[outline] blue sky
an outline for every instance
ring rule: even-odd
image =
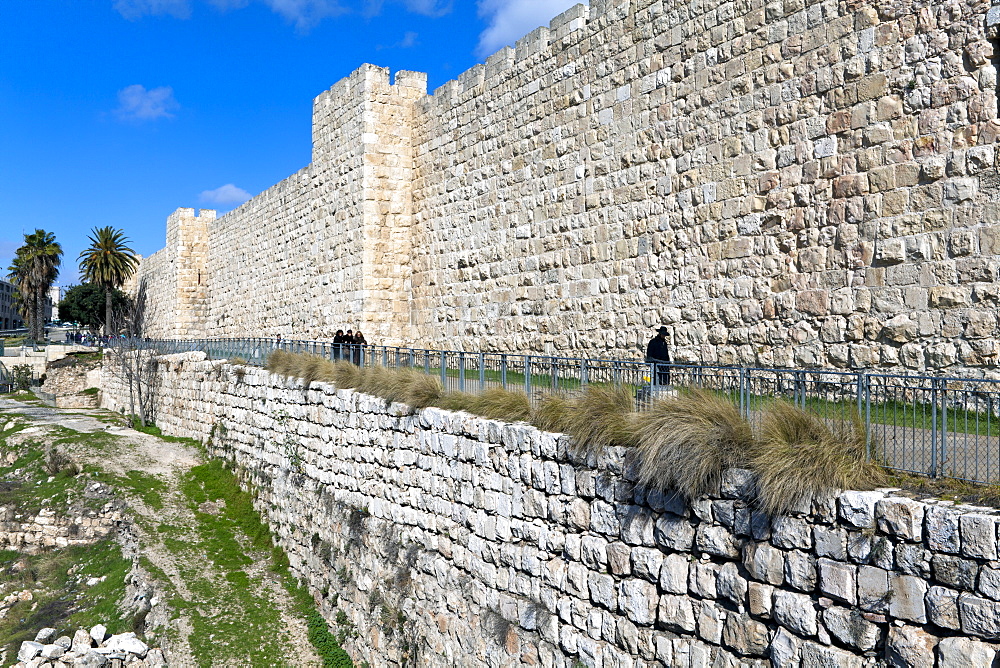
[[[3,276],[22,235],[39,227],[55,233],[65,252],[60,286],[77,282],[76,259],[93,227],[109,225],[125,230],[137,252],[147,255],[163,247],[166,216],[179,206],[230,209],[310,163],[310,119],[312,99],[365,62],[387,67],[427,72],[431,91],[574,4],[571,0],[0,0],[0,266]]]

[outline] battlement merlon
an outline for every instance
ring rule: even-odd
[[[398,71],[390,84],[390,69],[369,64],[365,64],[315,98],[313,104],[312,134],[313,138],[313,164],[349,152],[349,143],[368,132],[374,103],[408,106],[427,96],[427,74],[419,72]],[[339,149],[330,142],[341,143]]]
[[[167,217],[166,243],[165,248],[174,248],[194,236],[207,235],[208,224],[216,220],[217,214],[216,210],[208,209],[201,209],[196,216],[195,208],[179,207]]]

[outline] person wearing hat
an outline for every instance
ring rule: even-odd
[[[670,363],[669,350],[667,340],[668,329],[664,326],[660,326],[657,331],[657,335],[650,340],[647,346],[645,362],[656,364],[656,385],[669,385],[670,381],[670,368],[666,365]]]

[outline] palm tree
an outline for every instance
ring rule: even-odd
[[[46,294],[58,276],[62,253],[61,245],[55,241],[55,235],[37,228],[33,233],[24,235],[24,244],[16,251],[14,260],[9,268],[9,278],[17,287],[22,296],[24,305],[31,324],[31,337],[36,340],[41,339],[44,334],[44,311]]]
[[[91,245],[79,254],[79,270],[85,280],[101,285],[105,292],[105,314],[104,333],[110,335],[112,310],[112,295],[114,290],[121,287],[134,273],[138,265],[138,261],[133,250],[127,246],[128,238],[120,231],[108,226],[95,229],[89,239]]]

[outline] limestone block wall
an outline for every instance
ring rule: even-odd
[[[465,666],[751,666],[994,665],[1000,637],[1000,564],[996,510],[912,499],[896,490],[840,493],[804,503],[788,516],[770,517],[754,510],[750,473],[731,469],[716,493],[689,504],[631,482],[629,452],[619,448],[587,463],[570,457],[565,436],[431,408],[416,413],[376,398],[318,383],[309,389],[258,369],[224,365],[194,353],[162,358],[158,424],[167,433],[206,440],[211,453],[229,459],[256,493],[257,504],[327,618],[344,635],[353,658],[376,665]],[[109,408],[121,406],[123,389],[108,378],[102,395]]]
[[[427,96],[424,75],[400,71],[391,85],[388,71],[367,64],[314,100],[313,159],[308,167],[207,226],[207,286],[192,285],[195,264],[180,272],[157,253],[143,264],[157,288],[151,335],[271,335],[328,338],[341,326],[365,329],[373,342],[459,348],[637,357],[653,325],[668,324],[678,360],[777,366],[816,366],[995,375],[1000,237],[996,54],[986,29],[989,0],[867,2],[860,0],[750,0],[677,3],[666,0],[599,0],[576,6]]]
[[[218,336],[277,335],[331,339],[337,329],[351,328],[367,332],[373,340],[411,339],[408,295],[410,266],[409,231],[412,206],[409,183],[412,168],[411,125],[413,100],[426,94],[426,74],[398,73],[391,85],[387,69],[365,66],[314,100],[313,160],[310,165],[217,220],[193,217],[193,209],[179,209],[168,222],[167,248],[144,261],[139,272],[151,284],[149,336]],[[192,325],[186,316],[176,323],[175,313],[191,313]],[[175,255],[185,261],[176,266]]]
[[[985,37],[987,2],[842,2],[818,0],[685,3],[608,0],[577,6],[438,90],[418,107],[414,318],[424,342],[442,336],[458,348],[563,351],[635,355],[654,324],[669,324],[679,359],[778,366],[887,367],[918,370],[995,364],[998,249],[997,108],[994,46]]]

